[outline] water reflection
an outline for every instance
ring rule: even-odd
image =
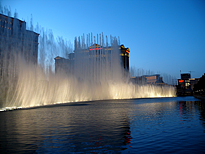
[[[205,129],[205,101],[198,101],[196,102],[195,102],[198,112],[199,110],[199,116],[200,114],[199,119],[200,119],[203,126]]]
[[[164,153],[168,152],[175,153],[196,152],[200,153],[205,152],[203,145],[205,136],[204,130],[205,130],[204,102],[191,98],[162,98],[160,99],[147,99],[127,100],[105,101],[75,103],[22,110],[11,111],[7,112],[0,112],[0,153],[31,153],[63,153],[67,152],[102,153],[129,153],[155,153],[160,151]]]
[[[122,104],[125,108],[120,107],[117,103],[102,103],[102,105],[91,102],[85,105],[79,104],[73,104],[65,106],[60,106],[44,108],[39,108],[27,110],[20,110],[9,112],[0,113],[1,115],[1,142],[4,141],[2,146],[12,153],[16,152],[25,151],[25,153],[33,152],[44,153],[71,152],[89,151],[90,152],[108,151],[112,150],[119,151],[125,148],[126,144],[130,144],[131,138],[131,134],[129,124],[129,119],[127,115],[127,111],[126,104]],[[19,146],[13,147],[14,144]]]

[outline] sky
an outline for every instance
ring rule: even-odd
[[[76,36],[80,36],[88,34],[92,32],[94,36],[103,32],[104,35],[120,36],[120,43],[123,44],[130,49],[130,67],[133,67],[137,69],[149,70],[155,73],[165,73],[177,78],[180,78],[180,73],[191,73],[191,77],[198,78],[202,76],[205,72],[205,0],[0,0],[1,5],[10,9],[13,17],[15,10],[17,11],[19,20],[24,20],[29,23],[32,14],[34,28],[38,24],[46,29],[51,29],[55,37],[59,36],[73,43]]]

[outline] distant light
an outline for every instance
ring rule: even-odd
[[[185,81],[183,80],[178,80],[179,83],[183,83]]]
[[[100,48],[93,48],[88,50],[98,50],[102,49],[102,47]]]
[[[128,53],[130,52],[129,48],[125,51]]]

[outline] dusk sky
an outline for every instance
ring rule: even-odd
[[[105,35],[120,36],[120,42],[130,49],[130,66],[146,70],[149,70],[155,73],[165,73],[180,78],[180,69],[182,73],[187,73],[191,72],[192,77],[201,77],[205,72],[205,0],[99,0],[101,1],[95,0],[0,0],[1,6],[10,8],[12,17],[13,17],[15,10],[17,11],[19,20],[25,20],[29,24],[32,13],[34,27],[38,24],[46,29],[51,29],[55,37],[60,36],[73,43],[76,36],[81,36],[92,32],[94,36],[103,32]]]

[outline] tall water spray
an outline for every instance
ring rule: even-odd
[[[30,48],[34,48],[33,44],[28,42],[35,36],[31,35],[25,35],[29,38],[24,38],[25,36],[19,34],[23,28],[13,25],[14,32],[10,33],[9,29],[4,31],[4,35],[1,35],[1,42],[0,46],[1,52],[1,57],[0,102],[0,108],[10,107],[14,108],[40,106],[59,103],[110,99],[122,99],[152,97],[170,97],[175,96],[175,89],[169,86],[137,85],[129,82],[129,73],[125,71],[121,66],[121,63],[119,47],[119,40],[115,37],[110,37],[109,42],[107,35],[104,39],[103,33],[93,37],[92,33],[85,36],[84,35],[75,39],[75,48],[73,54],[73,61],[68,61],[66,69],[63,69],[57,73],[53,72],[53,62],[48,57],[54,58],[60,54],[59,50],[63,50],[62,53],[69,53],[71,48],[63,44],[61,39],[60,47],[54,40],[52,33],[46,34],[43,29],[39,38],[39,46],[38,63],[33,62],[29,57],[35,56],[30,52]],[[20,38],[23,43],[22,45],[18,43]]]

